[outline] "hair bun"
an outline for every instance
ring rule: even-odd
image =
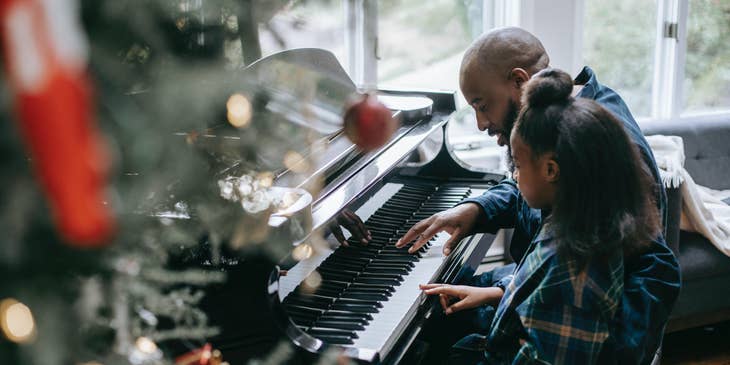
[[[573,88],[573,79],[569,74],[561,70],[552,68],[548,68],[536,73],[527,83],[523,95],[523,105],[531,107],[542,107],[557,103],[562,103],[570,99]]]

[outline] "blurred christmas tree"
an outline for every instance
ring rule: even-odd
[[[89,72],[94,82],[95,99],[94,114],[112,158],[107,204],[115,213],[117,229],[112,241],[100,249],[78,249],[59,234],[15,122],[0,123],[0,229],[4,236],[0,244],[0,357],[4,364],[151,364],[172,362],[173,357],[197,348],[226,333],[226,326],[251,327],[250,319],[225,317],[245,306],[265,305],[261,298],[249,300],[247,290],[263,292],[274,261],[286,252],[287,238],[272,235],[267,224],[270,214],[286,201],[268,192],[276,173],[287,167],[302,174],[308,173],[307,159],[296,153],[312,143],[312,136],[264,109],[267,93],[246,77],[239,67],[260,56],[254,29],[283,2],[184,0],[83,0],[77,13],[71,1],[63,1],[73,18],[82,15],[82,28],[89,45]],[[14,94],[7,82],[0,82],[0,114],[6,120],[14,119],[13,102]],[[265,356],[279,341],[273,328],[260,336],[257,356]],[[271,319],[262,314],[254,324],[270,324]],[[243,49],[242,55],[226,52],[228,48]],[[287,348],[277,348],[277,356],[288,353]],[[241,292],[236,296],[226,297],[231,290]],[[219,306],[211,319],[211,306]],[[244,44],[241,48],[229,47],[237,42]]]

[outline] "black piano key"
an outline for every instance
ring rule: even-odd
[[[380,294],[384,295],[388,297],[392,296],[392,291],[389,289],[372,288],[356,287],[355,288],[354,286],[349,288],[340,295],[342,296],[346,296],[351,293],[369,293]]]
[[[407,263],[411,263],[419,261],[419,258],[415,256],[396,255],[390,254],[381,254],[380,256],[379,254],[377,261],[400,262]]]
[[[352,283],[349,288],[356,289],[363,289],[367,288],[374,289],[378,289],[390,292],[391,293],[395,292],[395,290],[392,286],[386,285],[375,284],[363,283],[358,282],[356,283]]]
[[[359,277],[355,279],[354,283],[359,283],[372,284],[383,285],[393,287],[401,285],[400,281],[393,279],[382,278],[364,277]]]
[[[354,292],[344,292],[340,298],[347,298],[369,300],[381,302],[387,301],[389,298],[387,295],[379,293],[358,292],[352,291]]]
[[[349,274],[342,273],[342,274],[329,271],[323,271],[317,270],[323,279],[328,279],[347,282],[351,281],[356,276]]]
[[[416,265],[412,262],[399,262],[383,261],[380,261],[376,262],[371,263],[373,264],[368,265],[368,269],[374,267],[389,267],[405,269],[409,271],[411,271],[415,266]]]
[[[331,321],[344,322],[356,324],[366,326],[372,317],[368,314],[358,314],[358,317],[352,316],[345,316],[339,315],[336,313],[330,312],[321,316],[317,321]],[[369,319],[364,316],[370,316],[370,319]]]
[[[330,256],[336,256],[338,261],[341,259],[353,261],[350,259],[371,259],[377,256],[378,254],[377,252],[373,252],[366,250],[351,249],[352,250],[337,250]]]
[[[324,342],[330,344],[343,345],[347,345],[354,344],[354,341],[350,338],[346,336],[322,335],[317,335],[319,336],[315,336]]]
[[[373,319],[372,315],[368,313],[359,313],[348,311],[344,311],[336,309],[332,309],[320,318],[330,318],[337,317],[352,318],[369,321]]]
[[[404,280],[400,274],[382,273],[384,272],[366,270],[357,277],[362,278],[378,278],[395,280],[401,282]]]
[[[337,268],[345,270],[350,270],[358,272],[368,263],[366,262],[357,262],[355,263],[347,261],[338,261],[336,257],[332,258],[329,258],[322,262],[321,267],[333,268]]]
[[[403,276],[408,275],[409,271],[409,268],[404,268],[389,266],[384,266],[378,265],[372,264],[374,265],[369,265],[365,272],[366,273],[382,273],[395,274]]]
[[[377,307],[373,305],[354,304],[350,303],[336,303],[331,307],[336,310],[351,312],[354,313],[376,313],[379,311]]]
[[[390,219],[385,218],[383,213],[386,212],[379,212],[381,213],[376,212],[366,221],[366,225],[372,225],[374,229],[379,227],[383,230],[392,226],[400,223],[406,219]],[[415,212],[418,208],[413,209],[411,214]]]
[[[355,276],[359,275],[362,271],[348,270],[340,268],[333,267],[321,265],[317,270],[317,271],[324,272],[335,272],[350,275],[354,277]]]
[[[356,331],[364,330],[365,326],[361,324],[346,321],[332,320],[320,320],[316,322],[316,327],[327,328]]]
[[[336,303],[348,303],[352,304],[369,305],[375,306],[377,308],[381,308],[384,306],[376,300],[368,300],[349,298],[342,297],[337,299]]]
[[[336,251],[328,257],[327,261],[342,262],[353,264],[366,264],[372,260],[369,258],[350,256],[342,254],[338,254],[338,251]]]
[[[358,336],[352,331],[331,328],[321,327],[313,327],[306,331],[309,334],[315,337],[319,337],[320,335],[331,336],[345,336],[351,338],[358,338]]]

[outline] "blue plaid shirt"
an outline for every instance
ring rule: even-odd
[[[530,245],[529,252],[518,265],[498,307],[488,336],[484,344],[486,363],[532,364],[537,363],[564,364],[595,364],[614,351],[614,334],[610,325],[617,311],[623,290],[624,280],[623,256],[620,250],[605,258],[590,260],[583,268],[574,260],[557,253],[557,242],[546,224]]]
[[[660,342],[663,329],[678,295],[680,286],[680,272],[677,260],[666,244],[662,234],[654,239],[647,251],[625,262],[624,291],[618,309],[619,313],[610,325],[616,337],[615,361],[625,364],[640,363],[650,361]],[[523,199],[514,180],[506,179],[479,197],[468,199],[461,203],[472,202],[481,206],[482,212],[476,231],[493,233],[502,228],[515,228],[509,252],[516,263],[520,261],[528,250],[529,243],[541,227],[543,213],[529,207]],[[666,193],[660,179],[653,155],[641,131],[626,105],[617,93],[598,82],[592,70],[586,66],[576,79],[576,84],[585,85],[577,96],[593,99],[610,111],[622,122],[631,140],[637,145],[642,159],[654,176],[656,201],[662,217],[662,222],[666,224]],[[513,279],[509,275],[505,277],[494,277],[492,284],[504,287]]]

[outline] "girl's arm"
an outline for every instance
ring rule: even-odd
[[[493,287],[478,287],[462,285],[438,284],[427,284],[418,286],[428,295],[439,295],[440,304],[447,315],[463,310],[477,307],[484,304],[497,305],[502,298],[504,292],[501,288]]]

